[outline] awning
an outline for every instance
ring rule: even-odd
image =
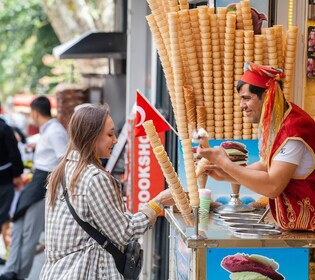
[[[87,32],[79,37],[58,46],[53,49],[53,55],[60,59],[72,59],[95,58],[110,58],[121,59],[126,57],[126,53],[127,39],[126,33],[118,32]]]

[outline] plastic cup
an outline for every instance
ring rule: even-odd
[[[211,190],[209,189],[199,189],[199,197],[202,198],[204,197],[207,198],[211,199]]]

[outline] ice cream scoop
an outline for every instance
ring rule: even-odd
[[[269,280],[269,279],[274,280],[283,280],[284,276],[276,271],[279,267],[278,263],[271,259],[264,256],[255,254],[251,255],[242,254],[238,253],[238,254],[227,256],[222,260],[221,265],[223,268],[232,273],[230,276],[230,279],[242,279],[242,280],[246,279]],[[254,278],[248,278],[251,274]],[[244,274],[236,274],[241,272]],[[244,278],[240,277],[244,275]]]
[[[230,275],[230,279],[233,280],[272,280],[272,279],[259,273],[253,272],[249,272],[245,271],[247,272],[239,272],[231,273]]]
[[[248,156],[248,152],[245,145],[239,142],[231,141],[221,142],[221,147],[224,148],[230,159],[232,161],[240,165],[246,165],[247,163]]]

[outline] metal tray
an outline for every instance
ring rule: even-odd
[[[272,229],[238,229],[240,230],[236,230],[233,232],[234,236],[242,238],[254,238],[271,237],[277,235],[281,235],[281,231],[280,230]]]
[[[237,218],[227,218],[229,219],[224,219],[223,221],[223,225],[230,226],[228,225],[235,224],[253,224],[257,223],[258,220],[256,219]],[[266,222],[261,222],[261,224],[266,224]]]
[[[247,229],[253,229],[251,230],[262,229],[275,229],[275,227],[273,225],[269,224],[259,224],[256,223],[252,224],[233,224],[229,225],[228,229],[232,231]]]
[[[249,219],[255,219],[259,220],[260,219],[262,215],[261,214],[253,213],[225,213],[227,214],[222,214],[218,217],[222,219],[236,218],[240,218],[244,219],[242,218]]]

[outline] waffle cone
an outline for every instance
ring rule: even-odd
[[[197,178],[203,173],[207,170],[206,169],[205,167],[211,163],[207,160],[208,159],[203,158],[200,160],[199,161],[196,168],[196,176]]]
[[[198,130],[200,128],[206,129],[206,123],[207,117],[206,108],[203,106],[197,106],[197,126]]]
[[[196,123],[196,113],[195,108],[196,108],[194,92],[193,91],[193,87],[190,85],[186,85],[183,87],[184,91],[184,95],[185,103],[187,118],[188,123]]]

